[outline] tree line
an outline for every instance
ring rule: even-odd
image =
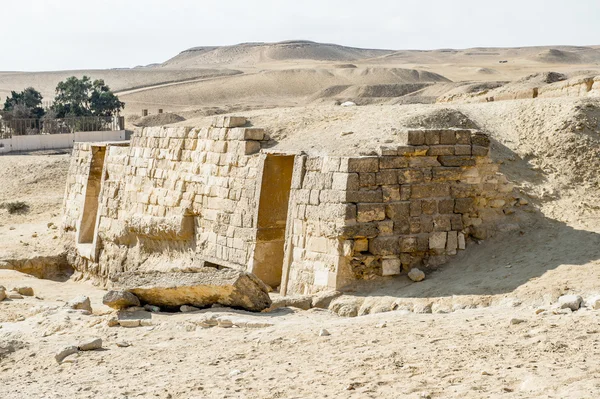
[[[101,117],[108,117],[118,114],[120,110],[124,108],[125,104],[119,100],[102,79],[92,80],[85,75],[80,79],[74,76],[69,78],[57,84],[55,97],[51,106],[47,110],[42,107],[43,98],[40,92],[32,87],[27,88],[20,92],[11,91],[11,95],[7,97],[0,115],[4,120],[29,118],[34,119],[49,119],[96,116]]]

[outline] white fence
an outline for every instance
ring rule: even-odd
[[[90,142],[113,141],[123,141],[128,139],[125,130],[117,131],[102,131],[82,132],[57,134],[24,135],[20,136],[16,135],[8,139],[0,139],[0,154],[18,151],[29,151],[55,149],[68,148],[72,148],[74,142]]]

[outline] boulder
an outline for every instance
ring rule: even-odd
[[[583,300],[581,296],[577,295],[564,295],[558,298],[558,303],[561,309],[565,309],[567,308],[573,310],[571,311],[575,311],[579,309]]]
[[[140,306],[140,302],[138,298],[133,294],[127,291],[111,290],[104,295],[103,300],[103,304],[118,310],[134,306]]]
[[[61,364],[64,359],[69,356],[73,354],[78,352],[79,350],[77,346],[70,346],[63,348],[58,351],[55,356],[55,361],[56,359],[57,363]]]
[[[65,306],[71,309],[81,310],[85,310],[90,312],[91,314],[92,310],[91,303],[89,297],[85,296],[80,296],[75,298],[68,302]]]
[[[4,300],[5,298],[6,300],[7,294],[6,296],[6,291],[5,287],[1,286],[0,287],[0,301]]]
[[[17,287],[14,287],[12,291],[16,292],[21,295],[26,296],[34,296],[34,292],[32,287],[26,286],[21,286]]]
[[[85,351],[96,350],[102,348],[102,339],[100,338],[94,338],[96,339],[91,339],[80,344],[78,347],[80,351]]]
[[[271,306],[271,300],[268,294],[269,288],[253,274],[230,268],[219,269],[211,267],[202,267],[189,273],[176,271],[172,272],[130,272],[122,273],[114,283],[137,296],[142,302],[151,304],[167,309],[178,309],[184,304],[201,308],[216,304],[253,311],[261,311]]]

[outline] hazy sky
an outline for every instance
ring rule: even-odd
[[[464,48],[478,46],[497,46],[501,47],[566,44],[581,45],[600,44],[600,0],[367,0],[218,0],[0,0],[0,70],[49,70],[130,67],[163,61],[190,47],[205,45],[225,45],[254,41],[275,41],[302,39],[360,47],[402,49]]]

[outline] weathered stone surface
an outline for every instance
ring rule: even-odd
[[[134,306],[140,306],[140,302],[138,298],[133,294],[129,292],[125,291],[115,290],[111,290],[104,295],[103,300],[103,304],[118,310]]]
[[[59,350],[55,355],[55,359],[60,365],[64,359],[69,356],[73,354],[78,352],[79,350],[77,346],[69,346]]]
[[[91,314],[92,310],[91,303],[89,297],[85,296],[79,296],[69,301],[65,306],[71,309],[85,310],[90,312]]]
[[[12,291],[24,296],[34,296],[34,292],[32,287],[26,286],[20,286],[18,287],[14,287],[12,290]]]
[[[327,309],[333,300],[338,297],[342,295],[342,293],[338,291],[325,291],[317,294],[318,295],[313,296],[311,306],[315,308]]]
[[[4,300],[7,296],[6,295],[6,289],[2,286],[0,286],[0,301]]]
[[[382,276],[389,276],[396,275],[400,274],[401,268],[401,263],[400,259],[396,258],[391,258],[389,259],[383,259],[382,262]]]
[[[425,273],[419,269],[417,268],[413,268],[409,271],[408,276],[411,280],[415,282],[419,282],[425,279]]]
[[[558,298],[558,305],[559,303],[561,309],[569,308],[573,311],[575,311],[579,309],[581,304],[583,300],[581,296],[577,295],[564,295]]]
[[[23,299],[23,296],[17,292],[13,291],[11,291],[6,294],[8,299]]]
[[[84,351],[96,350],[102,348],[102,339],[100,338],[96,338],[86,341],[85,341],[78,346],[79,350]]]
[[[289,296],[279,297],[272,299],[272,304],[267,311],[271,311],[279,308],[286,307],[292,307],[304,310],[309,310],[312,306],[312,297],[308,296],[294,295],[296,296]]]
[[[198,307],[186,305],[182,305],[179,309],[182,313],[186,313],[193,312],[200,310]]]
[[[137,296],[143,302],[159,306],[163,308],[177,308],[185,304],[199,307],[205,307],[215,304],[219,304],[235,308],[241,308],[252,311],[261,311],[272,305],[268,293],[268,287],[260,280],[252,274],[229,268],[220,269],[208,267],[198,269],[193,273],[171,272],[153,272],[141,273],[129,272],[121,274],[116,283],[123,288]]]

